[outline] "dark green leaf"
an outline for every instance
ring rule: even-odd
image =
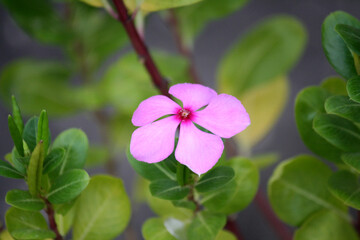
[[[47,151],[50,144],[51,138],[50,134],[49,123],[47,113],[45,110],[43,110],[40,115],[38,122],[37,133],[36,137],[36,141],[38,144],[41,140],[43,143],[44,153],[47,154]]]
[[[36,139],[38,124],[38,118],[39,117],[35,116],[31,118],[30,118],[27,122],[24,129],[23,136],[24,140],[27,144],[31,152],[35,149],[36,143],[37,145]]]
[[[178,162],[176,171],[177,181],[180,186],[183,186],[187,184],[191,181],[191,170],[186,167],[186,166]]]
[[[22,136],[23,132],[24,126],[22,118],[20,109],[14,96],[12,96],[12,112],[14,120],[15,123],[19,131],[21,136]]]
[[[29,189],[29,191],[33,196],[37,196],[38,193],[40,189],[42,177],[43,165],[45,155],[43,147],[43,143],[40,141],[37,145],[32,153],[27,171],[27,181]]]
[[[328,98],[325,103],[325,108],[327,113],[334,114],[348,119],[355,122],[360,122],[360,103],[355,102],[350,99],[346,96],[334,96],[329,98]]]
[[[343,95],[347,96],[346,83],[347,82],[343,79],[339,77],[329,77],[325,79],[324,79],[321,84],[321,87],[330,93],[336,95]]]
[[[344,163],[356,170],[356,171],[360,173],[360,153],[344,153],[341,157]]]
[[[143,177],[151,181],[162,179],[169,179],[175,181],[176,179],[176,174],[169,168],[165,162],[169,161],[171,165],[172,161],[166,160],[156,163],[150,164],[136,160],[131,154],[129,148],[126,153],[127,154],[127,158],[129,162],[136,172]],[[176,166],[175,164],[175,168],[176,170]]]
[[[215,239],[217,235],[220,231],[225,226],[226,220],[226,216],[221,214],[216,214],[204,211],[200,212],[198,212],[193,220],[190,224],[188,228],[188,239],[191,240],[195,240],[204,239],[211,240]]]
[[[145,240],[176,240],[176,238],[171,235],[166,228],[162,219],[160,218],[151,218],[147,220],[146,221],[142,227],[142,236],[143,236]]]
[[[360,55],[360,29],[357,27],[360,27],[360,24],[356,27],[351,26],[343,24],[337,24],[335,27],[336,32],[339,33],[342,38],[350,50],[357,54],[358,55]]]
[[[64,148],[66,152],[65,157],[60,166],[56,170],[60,176],[61,175],[68,170],[72,169],[83,168],[85,164],[88,147],[88,140],[86,134],[82,130],[78,129],[68,129],[59,134],[55,140],[54,139],[53,148]]]
[[[11,162],[15,169],[21,173],[21,174],[25,176],[27,173],[27,169],[28,163],[29,165],[30,156],[28,156],[22,157],[18,152],[15,147],[14,147],[11,153]]]
[[[268,188],[269,199],[273,209],[279,218],[286,223],[296,226],[300,225],[314,213],[320,210],[325,209],[333,211],[334,213],[347,220],[349,218],[346,212],[345,206],[331,195],[327,188],[327,182],[332,173],[329,167],[314,157],[305,155],[301,155],[283,162],[277,167],[269,181]]]
[[[108,240],[114,239],[117,236],[125,229],[130,219],[131,211],[130,202],[125,190],[122,180],[114,177],[102,175],[92,177],[87,188],[82,193],[78,199],[76,205],[73,229],[73,239],[91,240],[95,239]]]
[[[349,151],[347,152],[355,151],[359,150],[360,144],[360,130],[355,124],[348,120],[344,118],[335,115],[329,114],[317,114],[314,119],[313,126],[316,132],[330,143],[340,149],[344,151]]]
[[[167,179],[161,179],[151,182],[151,183],[149,187],[151,194],[159,198],[170,200],[178,200],[182,199],[186,196],[187,196],[190,190],[188,187],[183,187],[181,186],[175,181]]]
[[[18,171],[8,163],[5,161],[0,160],[0,176],[11,178],[21,179],[25,177]]]
[[[233,169],[231,167],[225,166],[220,166],[215,168],[214,168],[202,176],[195,186],[195,189],[199,192],[206,192],[216,190],[221,188],[227,183],[233,179],[235,174]]]
[[[360,27],[360,22],[355,18],[347,13],[341,11],[337,11],[330,14],[324,21],[322,28],[322,43],[325,54],[329,62],[337,72],[346,79],[357,75],[353,56],[348,48],[346,44],[339,34],[335,30],[336,25],[341,24],[345,24],[354,27]]]
[[[324,105],[325,101],[330,95],[327,91],[319,87],[308,87],[301,91],[297,96],[295,103],[295,118],[298,130],[303,141],[308,148],[316,154],[329,160],[337,163],[341,163],[340,156],[342,152],[336,148],[324,139],[317,133],[313,130],[313,119],[317,113],[325,113]]]
[[[310,216],[304,223],[295,233],[294,240],[308,240],[312,239],[321,240],[357,240],[359,239],[355,230],[351,225],[350,222],[343,219],[333,212],[331,211],[320,211]]]
[[[81,169],[74,169],[66,172],[57,178],[55,179],[47,196],[49,201],[54,204],[59,204],[69,202],[75,198],[85,189],[89,182],[90,178],[86,171]]]
[[[359,103],[360,103],[360,76],[356,76],[358,77],[354,77],[348,80],[347,86],[347,90],[350,98],[355,101]]]
[[[24,153],[23,140],[19,130],[17,127],[15,122],[11,115],[9,115],[8,118],[8,124],[11,136],[13,140],[15,146],[18,152],[21,156],[24,156]]]
[[[7,228],[9,232],[14,238],[19,239],[29,240],[38,239],[55,238],[55,235],[53,231],[48,230],[47,223],[45,219],[40,212],[25,211],[12,207],[6,212],[5,219]]]
[[[19,190],[15,189],[8,192],[7,192],[5,200],[8,204],[20,209],[30,211],[38,211],[42,210],[45,206],[45,204],[42,199],[32,196],[29,191]]]
[[[65,158],[65,154],[66,152],[64,148],[53,148],[50,153],[45,157],[43,170],[43,174],[46,174],[52,171],[60,165]]]

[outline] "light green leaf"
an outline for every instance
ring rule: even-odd
[[[67,210],[66,214],[55,214],[55,218],[56,222],[59,232],[62,236],[65,236],[67,234],[71,227],[72,227],[75,215],[75,208],[73,207],[68,211]]]
[[[27,211],[38,211],[42,210],[45,206],[45,204],[42,199],[41,199],[30,194],[30,192],[28,191],[14,189],[7,192],[5,200],[8,204],[17,208]]]
[[[76,204],[74,224],[73,227],[73,236],[74,240],[99,240],[97,239],[108,240],[113,239],[123,231],[129,222],[131,209],[129,199],[126,193],[121,179],[103,175],[97,175],[92,178],[87,188],[83,191]]]
[[[231,233],[231,232],[225,230],[221,230],[223,231],[220,231],[216,238],[216,240],[237,240],[236,236]]]
[[[243,158],[236,157],[228,161],[224,162],[224,165],[232,167],[235,172],[235,177],[228,183],[219,190],[217,190],[203,194],[201,201],[202,204],[211,211],[224,213],[229,214],[237,212],[243,209],[249,205],[254,197],[257,191],[259,182],[259,174],[258,170],[251,161]]]
[[[52,148],[64,148],[66,152],[65,154],[65,158],[57,169],[59,176],[68,170],[72,169],[83,168],[85,164],[86,157],[88,148],[88,140],[86,135],[81,129],[77,129],[73,128],[74,129],[69,129],[60,133],[54,141]]]
[[[110,157],[109,149],[107,147],[98,145],[92,145],[94,146],[90,146],[88,152],[85,164],[85,168],[91,168],[103,165],[107,162],[109,161]]]
[[[24,128],[23,120],[22,119],[21,112],[17,102],[14,96],[13,95],[11,99],[12,101],[12,112],[14,120],[15,123],[19,131],[21,136],[22,136]]]
[[[357,102],[360,103],[360,76],[356,76],[358,77],[354,77],[348,80],[347,87],[347,89],[349,96],[352,100]]]
[[[142,234],[145,240],[176,240],[176,238],[171,235],[165,227],[162,219],[158,218],[151,218],[147,220],[146,221],[142,227]]]
[[[310,216],[308,220],[295,232],[294,240],[308,240],[312,239],[321,240],[345,240],[357,240],[359,239],[356,232],[349,222],[343,219],[333,212],[324,210],[316,213]]]
[[[11,162],[12,166],[24,176],[26,176],[27,172],[27,166],[29,165],[30,157],[32,156],[27,156],[23,157],[19,154],[15,147],[12,149],[11,156]]]
[[[218,234],[226,224],[226,216],[221,214],[217,214],[204,211],[200,212],[198,212],[193,220],[190,224],[188,228],[188,239],[191,240],[207,239],[210,240],[215,239]]]
[[[0,232],[0,239],[5,240],[14,240],[10,234],[7,230],[2,230],[4,231]]]
[[[40,212],[25,211],[12,207],[6,212],[5,219],[7,228],[10,234],[16,239],[36,239],[55,238],[55,233],[49,230],[48,229],[46,221]]]
[[[316,158],[305,155],[301,155],[283,162],[277,167],[269,181],[268,188],[269,199],[273,209],[279,218],[283,221],[291,225],[298,226],[302,224],[305,220],[318,210],[326,209],[332,211],[339,216],[347,220],[349,215],[345,212],[346,208],[338,200],[333,197],[327,189],[327,181],[332,173],[329,167]]]
[[[27,144],[31,152],[34,150],[37,144],[36,138],[37,134],[38,122],[38,118],[36,115],[28,120],[24,128],[23,136],[24,140]]]
[[[103,4],[102,0],[79,0],[81,1],[90,5],[90,6],[97,7],[102,7],[103,5]]]
[[[42,110],[42,111],[39,118],[38,123],[36,139],[37,144],[38,143],[41,141],[42,141],[44,150],[44,153],[47,154],[47,151],[50,144],[51,138],[50,134],[49,123],[47,114],[46,110]]]
[[[359,150],[360,144],[360,130],[355,124],[348,120],[344,118],[335,115],[329,114],[317,114],[313,122],[313,127],[316,132],[330,143],[340,149],[348,152],[355,151]]]
[[[329,77],[323,80],[321,84],[321,87],[332,94],[337,95],[343,95],[347,96],[346,83],[347,82],[343,79],[335,76],[336,77]]]
[[[8,163],[5,161],[0,160],[0,176],[1,176],[10,178],[21,179],[25,177],[17,170]]]
[[[317,133],[313,130],[313,119],[317,113],[325,113],[324,105],[325,101],[330,95],[327,91],[319,87],[309,87],[302,90],[297,96],[295,103],[295,118],[298,130],[303,141],[308,148],[316,154],[327,159],[336,163],[341,163],[340,155],[343,153],[328,142]]]
[[[206,192],[216,190],[223,187],[226,184],[233,179],[235,174],[234,170],[230,167],[226,166],[220,166],[215,168],[214,168],[202,176],[195,186],[195,189],[199,192]]]
[[[360,103],[355,102],[350,99],[346,96],[335,96],[328,98],[325,103],[325,108],[327,113],[331,114],[335,114],[341,117],[346,118],[352,121],[356,122],[360,122]]]
[[[45,156],[44,150],[42,142],[39,142],[32,153],[27,171],[27,183],[29,188],[29,192],[34,196],[37,196],[40,189],[43,167],[43,163]]]
[[[46,174],[52,171],[61,164],[65,157],[65,154],[66,152],[64,148],[55,148],[51,150],[51,151],[46,157],[44,161],[43,174]]]
[[[184,6],[192,4],[199,2],[204,0],[179,0],[175,1],[171,0],[143,0],[139,1],[135,0],[125,0],[124,2],[131,11],[133,11],[139,6],[143,11],[148,12],[156,11],[173,8]]]
[[[355,170],[360,173],[360,153],[344,153],[341,157],[344,163],[351,167]]]
[[[184,222],[174,218],[169,218],[165,220],[164,225],[168,232],[178,240],[187,240],[187,236],[186,232],[188,225],[188,223]]]
[[[279,161],[280,157],[278,153],[272,152],[270,153],[268,153],[257,155],[251,158],[252,163],[260,170],[262,170],[273,165],[274,164],[278,161]]]
[[[173,181],[168,179],[160,179],[152,182],[151,183],[149,187],[152,195],[163,199],[172,200],[178,200],[182,199],[186,196],[187,196],[190,190],[189,187],[183,187],[179,185],[177,181]]]

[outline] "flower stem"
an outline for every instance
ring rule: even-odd
[[[159,71],[148,50],[144,42],[136,28],[132,17],[129,15],[123,0],[112,0],[118,13],[117,20],[121,22],[124,27],[133,46],[141,61],[144,65],[148,72],[151,77],[153,83],[159,90],[163,95],[170,97],[168,90],[168,83],[165,78],[163,78]]]
[[[44,203],[45,201],[46,207],[45,212],[47,213],[49,222],[50,229],[56,234],[56,236],[55,240],[63,240],[63,238],[59,232],[57,226],[55,219],[55,213],[51,203],[49,202],[47,198],[43,197]]]

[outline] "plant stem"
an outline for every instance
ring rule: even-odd
[[[184,43],[182,38],[177,17],[173,10],[169,10],[169,15],[168,22],[171,27],[171,30],[175,39],[175,42],[179,53],[187,59],[189,63],[188,70],[189,75],[193,83],[198,83],[202,82],[200,81],[195,68],[195,64],[192,52],[190,50]]]
[[[233,219],[229,217],[228,216],[227,221],[225,226],[225,230],[226,229],[234,234],[238,240],[242,240],[244,239],[239,229],[236,225],[236,219]]]
[[[256,204],[260,209],[263,214],[267,220],[272,226],[275,231],[281,240],[292,240],[292,236],[290,232],[286,227],[275,215],[269,205],[265,197],[261,191],[260,189],[256,194],[255,198],[255,202]]]
[[[47,213],[49,222],[50,228],[56,235],[56,236],[55,240],[63,240],[63,238],[59,232],[57,226],[55,219],[55,213],[53,208],[51,204],[48,200],[47,198],[43,197],[44,203],[45,201],[46,207],[45,212]]]
[[[194,185],[191,185],[190,187],[190,191],[188,196],[188,200],[194,203],[196,207],[194,210],[194,214],[195,214],[200,211],[201,206],[197,200],[195,199],[194,194]]]
[[[125,5],[123,0],[112,0],[114,4],[118,14],[117,19],[121,22],[124,27],[133,46],[141,61],[146,68],[150,76],[153,83],[159,90],[163,95],[170,97],[168,90],[168,82],[162,76],[159,71],[148,50],[143,40],[138,32],[136,28],[132,17],[128,13]]]

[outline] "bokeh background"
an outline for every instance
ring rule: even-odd
[[[295,123],[293,109],[295,96],[304,87],[318,84],[327,76],[336,75],[327,61],[323,52],[321,44],[321,23],[330,12],[337,10],[343,10],[360,19],[360,2],[355,0],[308,0],[298,1],[276,0],[251,0],[243,9],[223,19],[210,23],[202,33],[195,43],[194,54],[196,69],[203,83],[215,88],[215,81],[216,71],[219,61],[231,45],[248,29],[260,20],[275,14],[288,14],[296,17],[304,24],[308,33],[308,41],[304,54],[298,63],[289,74],[291,85],[290,97],[284,112],[279,120],[268,136],[255,147],[254,153],[278,152],[282,160],[301,153],[310,153],[303,144],[298,134]],[[40,59],[61,59],[62,55],[57,49],[40,44],[27,36],[15,23],[11,18],[8,12],[0,5],[0,69],[6,64],[19,58],[29,57]],[[245,239],[253,240],[264,239],[271,240],[279,239],[253,203],[239,214],[237,223]],[[152,14],[147,21],[146,30],[146,42],[150,48],[159,48],[172,52],[176,52],[176,46],[171,32],[158,15]],[[81,114],[70,118],[54,119],[50,120],[52,135],[55,136],[63,130],[72,127],[83,128],[92,143],[100,142],[101,137],[100,129],[96,127],[96,120],[89,114]],[[11,151],[12,144],[7,125],[7,116],[10,108],[0,101],[0,157]],[[140,230],[145,219],[153,215],[150,209],[144,205],[133,205],[132,223],[138,239],[141,239]],[[6,192],[13,188],[22,188],[21,181],[11,180],[0,178],[0,219],[3,219],[4,213],[8,207],[4,200]],[[117,171],[124,179],[128,193],[131,194],[135,174],[127,162],[125,156],[118,156],[122,161],[118,166]],[[274,166],[261,172],[261,190],[266,192],[266,183],[273,170]],[[103,169],[98,169],[90,173],[103,172]],[[120,239],[127,239],[123,235]],[[132,50],[128,46],[127,51]],[[122,53],[118,53],[115,59]],[[119,23],[119,28],[123,27]]]

